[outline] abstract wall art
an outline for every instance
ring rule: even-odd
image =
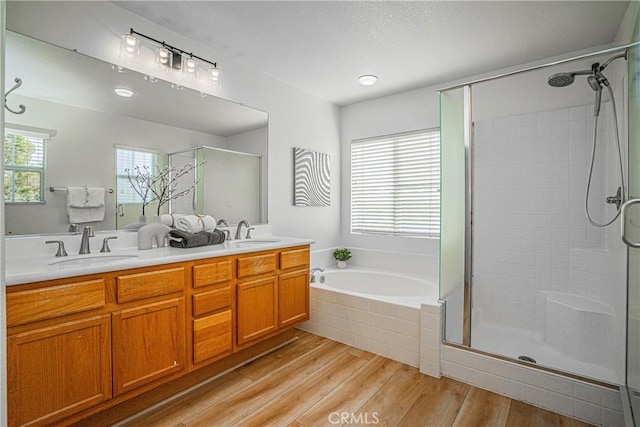
[[[294,206],[330,206],[330,158],[329,154],[317,152],[301,148],[294,148]]]

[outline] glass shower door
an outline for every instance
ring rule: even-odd
[[[637,46],[629,50],[629,122],[628,175],[629,201],[623,206],[623,238],[628,246],[628,279],[627,358],[626,385],[635,425],[640,425],[640,119],[640,55],[640,50]],[[640,18],[636,25],[636,39],[640,38]]]

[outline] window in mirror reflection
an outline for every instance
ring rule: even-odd
[[[153,173],[157,170],[158,160],[158,153],[153,150],[147,150],[135,147],[128,147],[116,146],[116,152],[117,200],[119,213],[117,218],[118,228],[121,228],[127,224],[135,222],[142,215],[147,215],[156,211],[149,203],[152,195],[148,194],[147,201],[135,190],[130,181],[129,176],[135,181],[137,174],[137,168],[142,171],[146,170]]]
[[[6,203],[33,203],[44,202],[44,188],[46,141],[47,143],[48,135],[10,129],[5,129],[4,150],[4,195]]]

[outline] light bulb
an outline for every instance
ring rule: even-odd
[[[193,58],[189,58],[185,61],[186,63],[186,71],[190,73],[194,73],[196,69],[197,63]]]
[[[127,59],[135,59],[139,57],[140,51],[140,44],[137,38],[131,34],[124,34],[121,39],[120,52],[120,57]]]
[[[212,67],[210,70],[210,79],[214,81],[215,81],[219,80],[220,74],[220,70],[216,67]]]
[[[165,71],[167,73],[171,73],[173,66],[173,59],[174,55],[172,51],[167,48],[163,46],[155,50],[155,67],[156,69]]]
[[[161,48],[160,50],[159,48],[158,54],[161,63],[165,65],[168,63],[169,52],[167,49]]]

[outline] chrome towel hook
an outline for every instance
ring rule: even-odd
[[[22,85],[22,81],[20,78],[16,77],[14,81],[15,81],[16,84],[5,94],[5,108],[9,111],[15,114],[22,114],[26,111],[26,107],[20,103],[19,107],[18,111],[12,109],[8,106],[7,105],[7,96],[12,92],[17,89]]]

